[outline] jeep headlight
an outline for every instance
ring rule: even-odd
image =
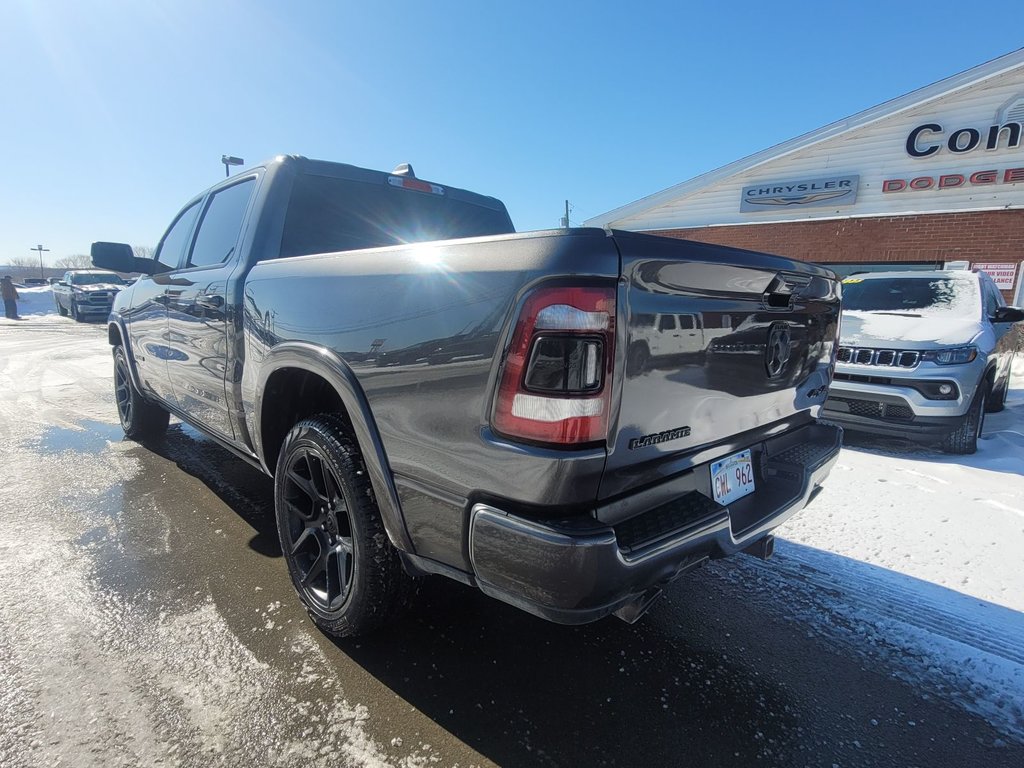
[[[924,353],[922,357],[924,360],[934,362],[940,365],[966,364],[975,360],[978,354],[977,348],[973,346],[960,347],[928,351]]]

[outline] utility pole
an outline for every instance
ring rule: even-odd
[[[565,215],[561,222],[563,228],[569,228],[570,225],[569,220],[569,210],[570,204],[568,200],[565,200]]]
[[[38,251],[39,255],[40,263],[40,278],[45,278],[44,270],[43,265],[43,252],[49,252],[50,249],[44,248],[40,243],[35,247],[29,249],[34,251]]]

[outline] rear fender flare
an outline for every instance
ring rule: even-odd
[[[385,528],[393,545],[401,551],[416,553],[406,528],[397,491],[380,435],[364,392],[354,373],[345,361],[329,349],[302,342],[284,342],[270,350],[261,365],[254,395],[254,418],[256,429],[253,438],[257,453],[266,471],[273,477],[273,468],[267,466],[262,439],[262,422],[263,398],[268,380],[274,372],[283,368],[294,368],[304,370],[319,376],[330,384],[338,395],[347,412],[365,463]]]

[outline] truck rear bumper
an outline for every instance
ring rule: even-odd
[[[811,424],[751,447],[757,468],[756,491],[726,507],[695,490],[611,526],[588,517],[554,522],[530,520],[486,504],[476,504],[471,511],[469,550],[476,581],[484,593],[552,621],[565,624],[584,624],[645,600],[645,596],[709,559],[728,556],[755,543],[810,502],[834,464],[842,443],[842,429],[833,425]],[[709,471],[705,465],[691,471]]]

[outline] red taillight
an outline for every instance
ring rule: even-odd
[[[493,426],[497,432],[510,437],[551,444],[570,445],[606,440],[610,403],[610,383],[614,354],[615,291],[613,287],[544,287],[536,290],[527,297],[513,332],[512,341],[505,360],[494,409]]]

